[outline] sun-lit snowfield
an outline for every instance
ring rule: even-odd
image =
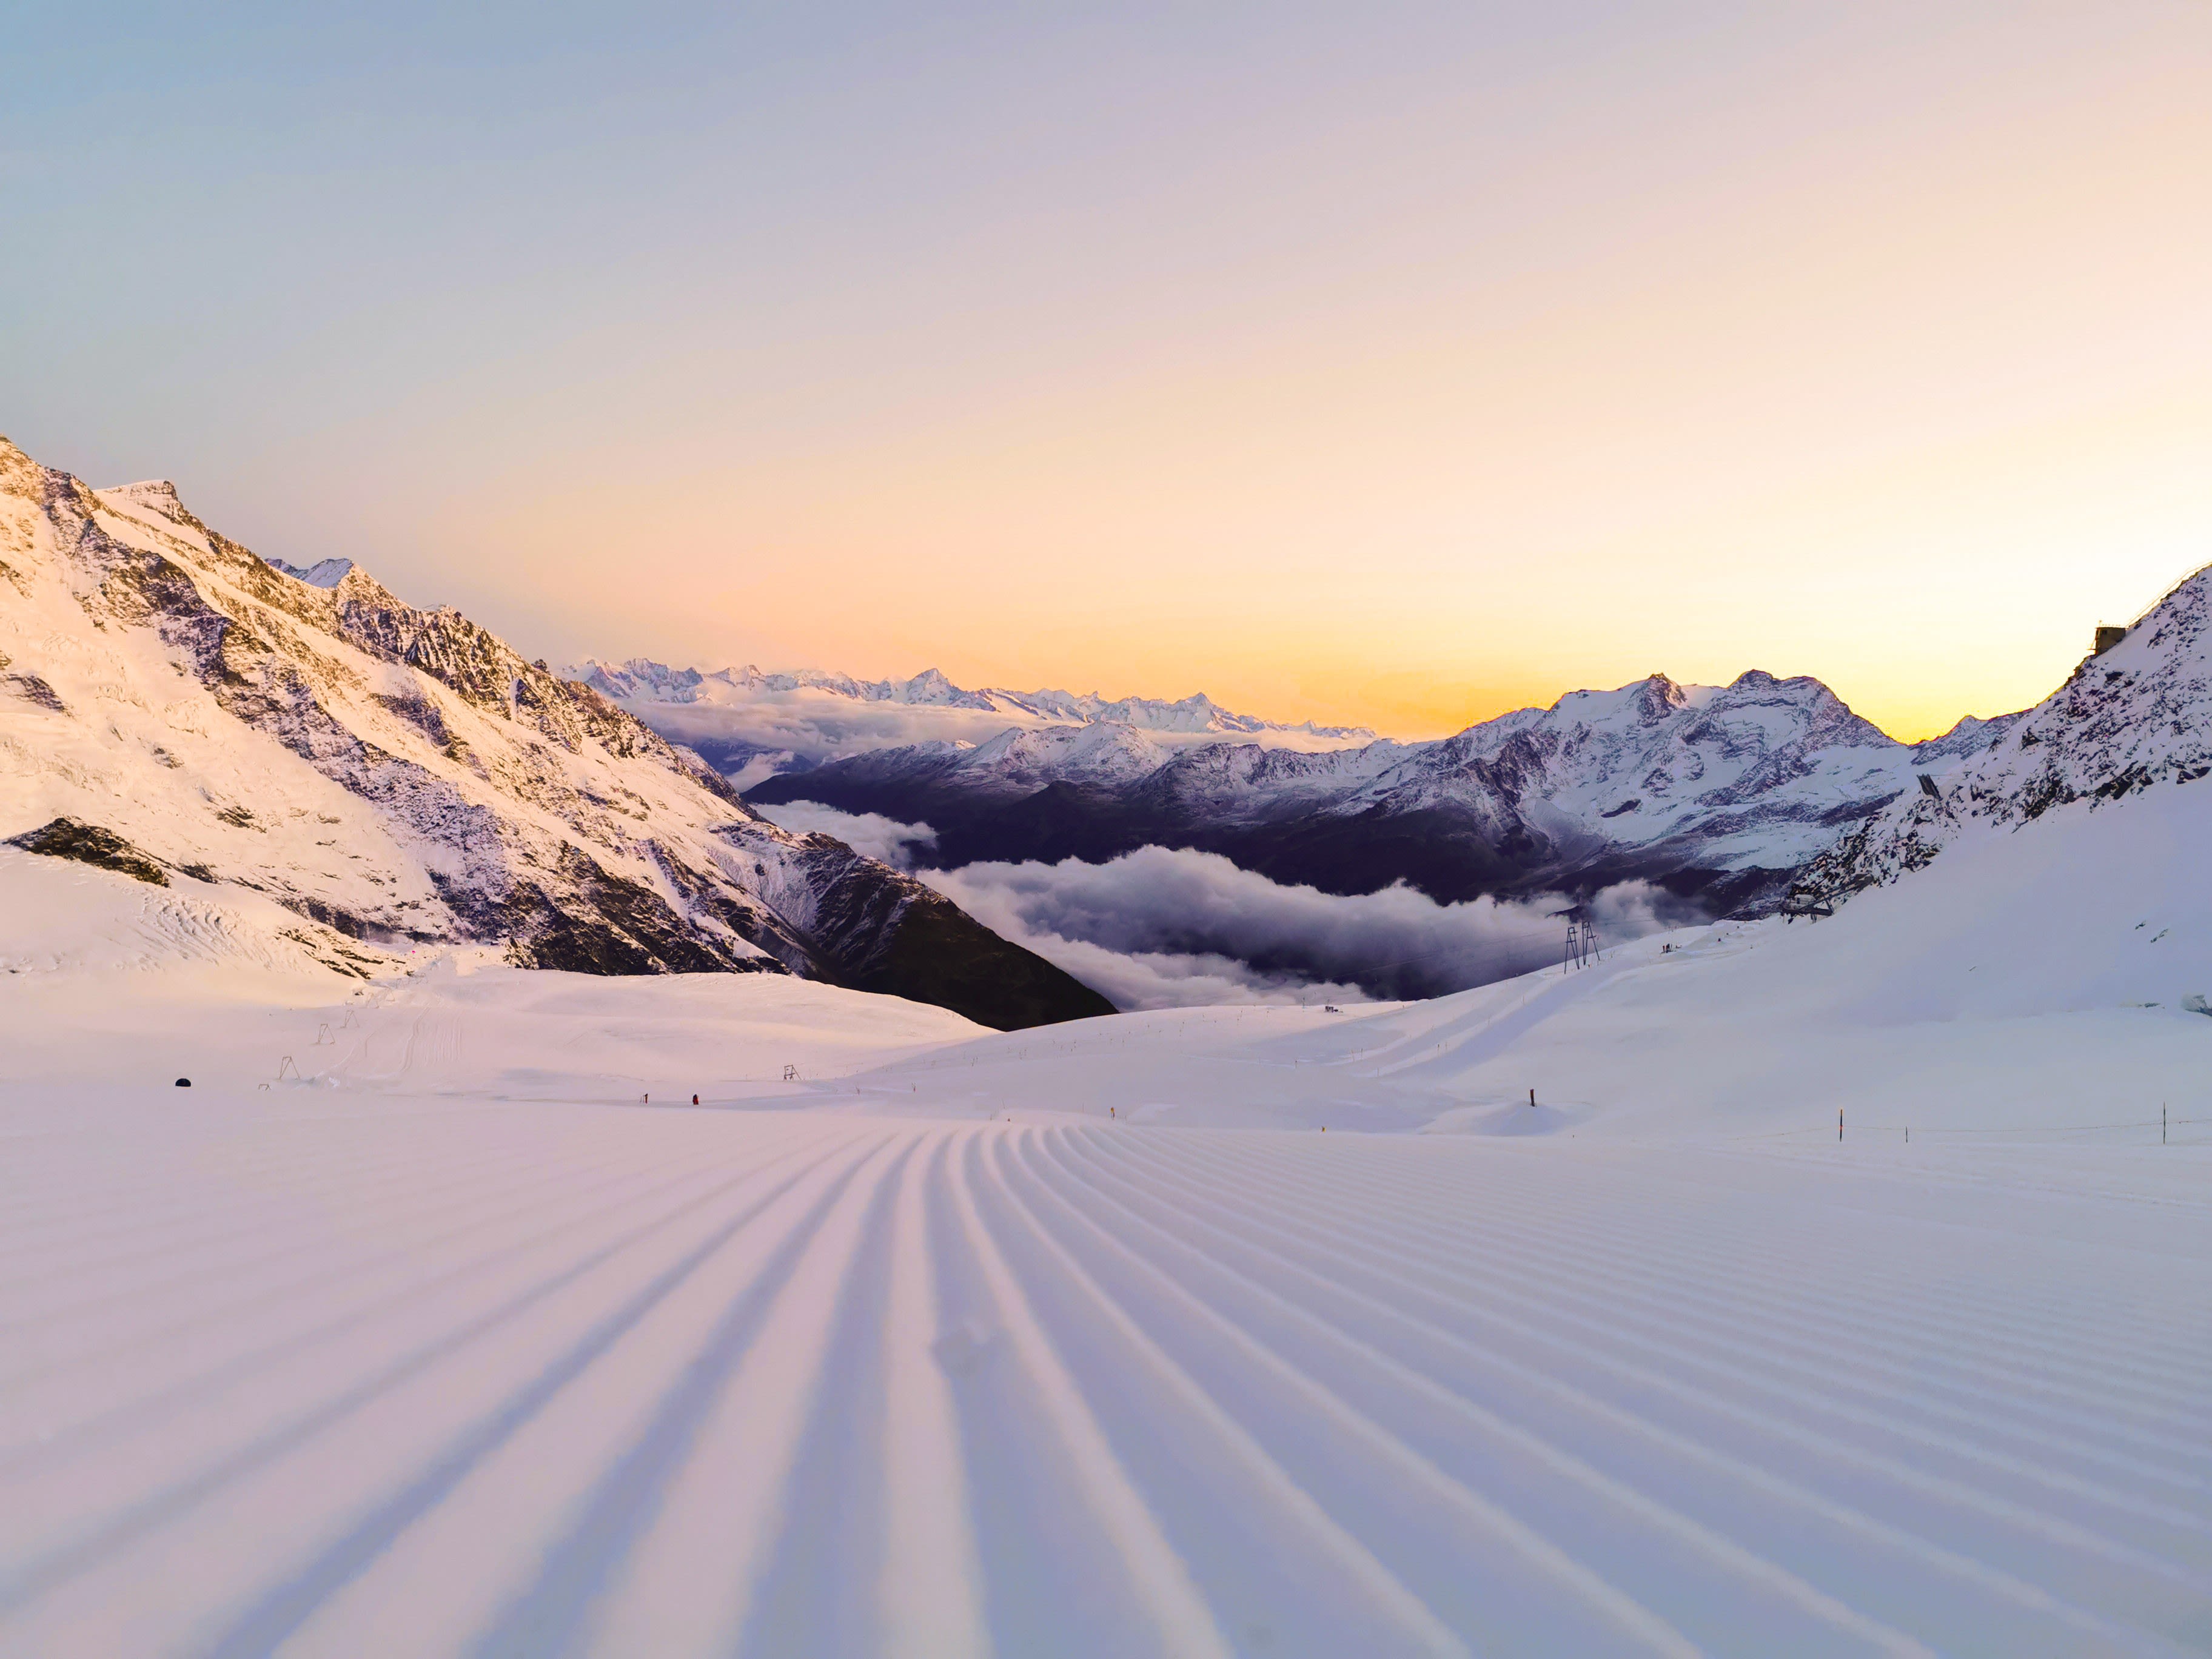
[[[8,1651],[28,1654],[1741,1652],[2160,1653],[2212,1643],[2212,1441],[2205,1432],[2212,1159],[2197,1152],[1711,1146],[906,1121],[854,1113],[730,1110],[37,1088],[7,1106],[1,1607]]]
[[[2015,923],[2055,841],[1993,839],[1819,926],[1700,929],[1614,951],[1600,966],[1398,1008],[1187,1010],[998,1036],[923,1006],[752,975],[614,981],[514,971],[459,951],[361,985],[313,965],[252,896],[0,854],[0,1650],[10,1655],[1845,1653],[2112,1654],[2212,1649],[2212,1110],[2203,1091],[2212,1024],[2176,995],[2203,968],[2188,793],[2052,826],[2072,880]]]

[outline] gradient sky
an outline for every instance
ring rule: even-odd
[[[1407,736],[1661,669],[1686,681],[1808,672],[1900,736],[2035,701],[2067,672],[2098,619],[2125,620],[2212,552],[2212,0],[1393,5],[43,7],[9,19],[0,81],[0,432],[96,483],[168,475],[205,519],[272,556],[353,556],[410,599],[458,604],[529,652],[793,665],[1216,699],[1271,716],[1359,721]]]

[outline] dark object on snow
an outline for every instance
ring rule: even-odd
[[[1792,885],[1779,912],[1788,923],[1801,915],[1814,921],[1833,916],[1834,893],[1814,884],[1800,882]]]
[[[191,1080],[187,1078],[177,1078],[174,1087],[187,1088],[191,1086]]]
[[[2099,623],[2094,629],[2093,656],[2100,656],[2126,638],[2130,630],[2128,627]]]
[[[1579,902],[1565,909],[1549,913],[1554,916],[1565,918],[1567,925],[1563,956],[1563,972],[1578,969],[1600,961],[1594,916],[1586,904]]]
[[[101,827],[61,816],[41,827],[9,839],[5,844],[34,854],[73,860],[115,871],[150,884],[167,886],[168,877],[159,863],[118,835]]]
[[[1115,1004],[1045,959],[1000,937],[912,875],[889,870],[825,836],[807,836],[796,865],[816,896],[806,939],[823,979],[844,987],[940,1006],[995,1030],[1012,1030],[1114,1014]]]

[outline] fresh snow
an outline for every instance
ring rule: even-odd
[[[1316,775],[1386,792],[1508,765],[1571,823],[1655,753],[1709,791],[1784,790],[1799,824],[1866,751],[1931,775],[1815,866],[1838,901],[1826,919],[1705,924],[1425,1003],[1185,1008],[992,1032],[942,1008],[768,973],[617,978],[514,969],[497,939],[353,939],[300,913],[304,891],[403,905],[419,831],[238,717],[133,618],[151,577],[85,607],[52,508],[112,562],[150,536],[307,661],[333,647],[289,630],[342,600],[404,614],[358,571],[290,607],[156,483],[90,495],[0,446],[12,523],[0,777],[26,821],[96,801],[160,860],[154,878],[0,846],[0,1655],[549,1655],[2186,1654],[2212,1648],[2212,892],[2202,853],[2212,836],[2212,578],[2193,578],[2035,711],[1890,752],[1811,681],[1589,693],[1409,757],[1214,749],[1206,764],[1243,785]],[[694,829],[683,757],[615,753],[599,737],[539,775],[663,792],[632,803]],[[1112,720],[1008,738],[990,758],[1009,775],[1076,755],[1108,779],[1158,736]],[[327,655],[322,691],[365,723],[448,682],[363,652]],[[451,708],[470,750],[514,760],[539,747],[508,714]],[[493,641],[487,659],[582,720],[593,704],[524,675]],[[525,800],[517,834],[569,821]]]
[[[988,1034],[940,1011],[781,977],[702,975],[629,981],[504,969],[483,949],[431,947],[361,983],[331,974],[253,895],[0,854],[0,915],[30,919],[0,963],[0,1651],[30,1654],[545,1654],[2188,1653],[2212,1642],[2212,1109],[2204,842],[2212,792],[2172,784],[2098,811],[2081,800],[2016,830],[1983,824],[1922,872],[1857,896],[1828,921],[1694,928],[1461,996],[1370,1009],[1196,1009]]]

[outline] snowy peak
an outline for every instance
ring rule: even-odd
[[[635,699],[675,703],[691,702],[702,677],[694,669],[671,670],[666,665],[636,658],[615,665],[588,658],[562,671],[565,678],[589,686],[604,696],[616,700]]]
[[[173,482],[166,479],[140,481],[98,491],[102,497],[120,499],[176,523],[197,525],[198,520],[185,509]]]
[[[276,558],[266,561],[272,568],[311,586],[334,590],[356,567],[351,560],[341,557],[333,557],[320,561],[305,569]]]
[[[1577,797],[1612,789],[1711,805],[1762,763],[1788,764],[1825,751],[1846,750],[1902,759],[1907,750],[1854,713],[1827,686],[1809,676],[1784,679],[1753,669],[1724,687],[1682,686],[1662,673],[1616,690],[1570,692],[1546,710],[1522,709],[1478,725],[1434,748],[1439,760],[1460,766],[1510,759],[1523,784],[1569,810]]]
[[[1618,725],[1624,721],[1646,726],[1663,720],[1689,702],[1689,692],[1662,672],[1655,672],[1643,680],[1613,690],[1582,690],[1565,694],[1546,710],[1529,708],[1512,711],[1468,729],[1510,732],[1547,719],[1593,725]]]
[[[1750,670],[1711,696],[1703,710],[1709,715],[1749,714],[1770,733],[1814,749],[1842,746],[1883,748],[1900,747],[1897,741],[1855,713],[1825,684],[1809,675],[1779,678],[1762,670]]]
[[[977,706],[974,696],[956,685],[938,669],[929,668],[896,689],[896,693],[886,700],[921,706]]]
[[[1140,728],[1119,723],[1100,722],[1080,727],[1052,727],[1036,732],[1011,728],[958,757],[957,769],[965,775],[1032,788],[1060,781],[1128,782],[1149,775],[1170,760],[1174,752]]]
[[[564,672],[607,696],[624,702],[736,706],[756,696],[809,692],[866,703],[970,711],[1008,716],[1026,724],[1081,726],[1114,724],[1164,732],[1230,735],[1297,733],[1341,742],[1374,738],[1367,728],[1273,722],[1224,710],[1202,693],[1176,702],[1135,697],[1110,700],[1095,692],[1079,695],[1051,689],[1024,693],[1000,688],[963,689],[933,667],[907,680],[868,681],[831,672],[812,669],[769,673],[751,665],[709,671],[672,667],[643,658],[615,665],[587,658]]]
[[[21,501],[35,502],[42,500],[46,487],[45,471],[3,435],[0,435],[0,495],[11,495]]]

